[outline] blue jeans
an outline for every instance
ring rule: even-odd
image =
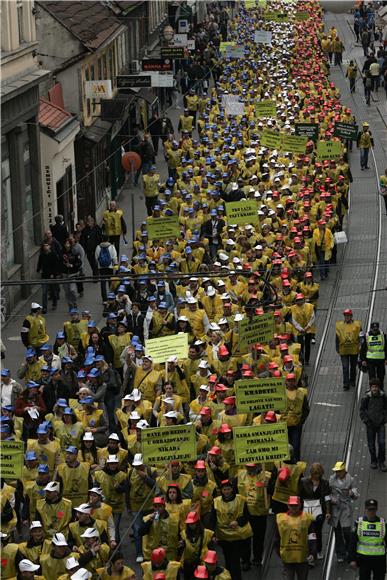
[[[371,457],[371,462],[380,464],[385,462],[385,428],[384,424],[377,427],[369,424],[366,425],[367,431],[367,442],[369,450]],[[378,443],[378,454],[376,451],[376,439]]]
[[[355,386],[356,378],[357,354],[353,354],[351,355],[340,355],[342,364],[343,376],[343,387]]]
[[[142,511],[138,512],[132,511],[132,527],[134,538],[135,547],[136,553],[136,557],[143,555],[142,550],[142,537],[140,533],[140,530],[142,526],[143,521],[143,517],[148,513]]]
[[[369,148],[361,148],[360,151],[360,160],[361,168],[366,168],[368,165]]]

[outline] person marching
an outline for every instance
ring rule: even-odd
[[[377,516],[378,502],[374,499],[368,499],[365,503],[365,515],[358,518],[353,529],[350,542],[349,555],[350,566],[354,569],[359,569],[359,580],[371,580],[371,573],[373,580],[384,580],[386,572],[386,550],[387,544],[386,523],[384,518]]]
[[[369,152],[370,148],[374,146],[374,142],[371,131],[369,129],[369,123],[364,121],[362,131],[358,133],[357,142],[357,146],[360,150],[360,160],[361,170],[369,169],[368,164],[368,160]]]
[[[118,256],[120,255],[120,237],[126,235],[127,229],[126,223],[123,216],[123,211],[117,208],[117,204],[115,201],[111,201],[109,205],[109,209],[106,210],[103,215],[103,228],[104,232],[108,238],[109,242],[114,245]]]
[[[346,309],[343,311],[344,321],[336,321],[336,350],[340,356],[342,365],[343,375],[343,390],[349,390],[350,386],[354,387],[356,382],[356,369],[358,356],[360,349],[360,342],[361,322],[357,320],[353,320],[353,313],[351,309]]]
[[[364,338],[361,344],[360,353],[360,358],[363,366],[367,369],[370,379],[376,377],[380,380],[382,390],[383,388],[385,373],[385,366],[387,359],[387,341],[386,336],[380,329],[379,322],[372,322],[369,331]]]

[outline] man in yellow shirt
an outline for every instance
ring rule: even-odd
[[[344,319],[345,320],[336,322],[336,350],[341,359],[343,372],[343,390],[349,390],[350,386],[355,386],[356,380],[356,371],[358,355],[360,350],[360,333],[362,328],[359,320],[353,320],[353,313],[351,309],[345,309],[343,313]]]

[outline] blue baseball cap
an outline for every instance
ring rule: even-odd
[[[43,345],[40,348],[41,351],[45,351],[52,350],[52,345],[50,345],[47,343]]]
[[[38,427],[36,433],[39,434],[47,434],[48,430],[48,426],[47,423],[41,423]]]
[[[117,319],[118,315],[117,317],[117,314],[112,312],[113,313],[109,313],[107,316],[107,320],[110,320]]]
[[[139,343],[135,343],[134,347],[136,351],[137,350],[140,351],[144,351],[144,349],[143,345],[142,345]]]
[[[10,433],[10,426],[8,424],[4,423],[0,423],[0,433]]]
[[[25,358],[29,358],[35,356],[37,354],[35,349],[31,348],[26,349]]]
[[[93,368],[88,372],[87,377],[97,378],[96,377],[100,376],[101,373],[100,372],[97,368]]]
[[[162,280],[161,280],[157,282],[157,286],[159,287],[163,287],[165,286],[165,282]]]
[[[174,214],[173,210],[169,209],[167,209],[165,210],[165,214],[166,216],[170,216],[174,215]]]
[[[49,466],[45,464],[39,464],[37,469],[38,473],[49,473]]]
[[[59,398],[56,403],[58,405],[56,406],[63,407],[67,407],[68,405],[67,400],[63,398]]]
[[[107,294],[107,298],[110,299],[115,299],[116,297],[115,293],[114,292],[110,292]]]
[[[75,454],[79,453],[78,452],[78,451],[77,447],[73,446],[68,446],[65,450],[66,453]]]
[[[40,370],[43,371],[52,373],[51,372],[51,369],[52,371],[51,367],[50,367],[47,365],[43,365]]]
[[[97,355],[95,358],[95,362],[98,362],[105,361],[105,357],[102,355]]]
[[[9,412],[14,412],[14,406],[12,405],[3,405],[2,408],[3,409]]]
[[[73,307],[69,309],[69,313],[72,314],[79,314],[79,309],[74,307]]]
[[[36,382],[32,380],[31,380],[27,382],[26,385],[27,388],[38,388],[40,386],[39,383]]]
[[[73,411],[71,407],[65,407],[63,411],[63,414],[68,415],[73,415]]]
[[[188,245],[185,249],[185,253],[187,254],[191,254],[192,252],[192,250]]]
[[[148,302],[152,302],[156,301],[156,300],[155,296],[149,296],[148,298]]]
[[[4,369],[1,369],[1,376],[4,377],[9,377],[11,373],[12,372],[8,369],[6,368],[2,368]]]
[[[25,459],[26,461],[30,461],[37,460],[37,453],[34,451],[27,451],[25,454]]]
[[[62,331],[58,331],[56,334],[56,338],[59,339],[65,339],[65,333]]]
[[[86,359],[85,357],[84,364],[86,366],[90,366],[94,364],[94,357],[87,357]]]
[[[97,326],[96,322],[92,320],[88,322],[87,327],[89,328],[93,328]]]
[[[158,307],[162,309],[167,309],[167,303],[163,301],[161,302],[160,302]]]
[[[94,398],[92,396],[88,396],[83,399],[79,401],[82,404],[93,404],[94,402]]]
[[[129,262],[129,258],[125,255],[121,255],[120,259],[121,263],[122,261],[126,261]]]
[[[117,290],[117,292],[124,292],[122,293],[126,292],[126,289],[124,285],[120,285]]]
[[[80,370],[79,372],[78,370],[77,377],[79,379],[81,379],[86,377],[86,372],[82,370]]]
[[[67,356],[64,356],[62,360],[62,364],[71,364],[69,363],[73,364],[74,362],[72,358]]]

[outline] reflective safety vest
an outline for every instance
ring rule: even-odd
[[[87,524],[83,525],[80,525],[79,521],[73,522],[69,524],[69,530],[71,531],[72,537],[76,546],[79,547],[84,544],[84,539],[80,537],[86,530],[87,528],[91,527],[96,528],[100,535],[104,532],[108,533],[107,525],[106,521],[95,519],[91,525]]]
[[[361,517],[359,517],[357,525],[357,531],[358,541],[356,550],[358,554],[366,556],[384,556],[386,552],[385,547],[386,526],[384,518],[380,518],[380,521],[366,521]]]
[[[107,504],[103,502],[102,501],[99,507],[93,507],[91,512],[91,516],[95,519],[103,520],[107,522],[112,515],[112,507]]]
[[[76,412],[77,415],[84,428],[91,427],[91,428],[98,427],[102,416],[103,416],[103,409],[94,409],[91,413],[87,413],[84,409],[79,410],[81,411]]]
[[[383,333],[375,336],[367,334],[366,340],[367,344],[367,351],[366,358],[374,360],[384,360],[385,356],[384,352],[385,348],[385,344],[384,337]]]
[[[2,513],[6,505],[7,501],[11,502],[16,490],[15,488],[5,483],[4,483],[3,487],[0,491],[0,499],[1,511]],[[12,508],[13,515],[12,519],[8,522],[1,523],[1,532],[9,535],[15,529],[17,521],[16,511]]]
[[[159,174],[149,175],[147,174],[143,176],[144,192],[145,197],[154,197],[158,195],[158,184],[160,180],[160,176]]]
[[[57,463],[60,457],[60,445],[57,439],[52,440],[48,440],[46,444],[39,443],[38,440],[29,439],[27,442],[27,451],[35,451],[38,457],[40,464],[48,465],[51,476],[53,474]]]
[[[270,472],[262,471],[257,474],[250,475],[245,469],[238,473],[237,482],[238,492],[246,499],[248,510],[250,515],[259,516],[268,515],[268,502],[265,484],[270,480]]]
[[[72,503],[69,499],[63,498],[58,502],[50,504],[44,499],[37,501],[37,511],[39,514],[45,533],[45,538],[52,538],[56,532],[62,532],[67,537],[69,524],[72,519]]]
[[[165,576],[166,576],[166,580],[176,580],[178,574],[180,569],[180,562],[174,561],[169,561],[165,569],[157,569],[157,573],[158,572],[164,572]],[[142,562],[141,566],[143,574],[143,580],[153,580],[156,570],[153,570],[151,562]]]
[[[103,215],[103,221],[105,229],[106,236],[117,236],[122,233],[121,220],[123,214],[123,210],[117,209],[119,210],[113,211],[106,210]]]
[[[291,516],[286,513],[277,514],[276,519],[280,537],[280,556],[283,562],[287,564],[294,563],[304,563],[308,554],[308,531],[314,517],[310,514],[302,512],[299,516]]]
[[[79,559],[79,553],[72,552],[62,558],[55,558],[49,554],[45,554],[41,556],[40,563],[43,577],[47,579],[50,578],[54,579],[61,575],[67,573],[66,564],[68,558],[73,557],[77,560]]]
[[[288,427],[291,426],[295,426],[299,424],[301,420],[302,414],[302,409],[304,400],[307,395],[307,390],[304,388],[298,388],[292,391],[293,390],[286,389],[287,401],[287,409],[282,416],[282,420],[286,421]]]
[[[54,429],[55,435],[59,440],[62,453],[69,446],[74,446],[80,448],[82,436],[84,431],[83,426],[79,421],[73,424],[66,424],[62,422],[56,421],[54,423]]]
[[[371,135],[369,131],[362,131],[359,137],[359,147],[362,148],[366,149],[371,147]]]
[[[179,537],[179,519],[178,515],[168,515],[168,517],[162,517],[158,520],[152,522],[149,532],[143,536],[142,543],[143,553],[145,560],[150,560],[152,551],[156,548],[163,547],[166,551],[168,560],[176,560]],[[144,524],[151,518],[152,514],[151,514],[143,518]]]
[[[187,116],[181,115],[179,119],[179,123],[180,129],[181,131],[185,131],[192,132],[194,119],[192,116]]]
[[[336,322],[336,335],[338,339],[339,345],[339,354],[342,355],[358,354],[359,350],[359,334],[361,330],[361,325],[360,321],[356,320],[348,323],[341,321]]]
[[[135,372],[134,381],[134,387],[140,390],[144,398],[154,404],[156,396],[155,388],[160,380],[160,373],[152,368],[150,371],[143,370],[142,367],[138,367]]]
[[[185,543],[185,546],[183,554],[182,561],[190,563],[194,563],[202,560],[205,556],[208,550],[208,546],[212,539],[214,532],[211,530],[205,528],[203,531],[203,535],[198,537],[196,542],[192,542],[189,538],[187,534],[186,530],[182,530],[181,536]]]
[[[6,580],[10,578],[16,574],[15,563],[15,558],[18,551],[19,545],[14,543],[9,543],[6,545],[1,547],[1,578]]]
[[[125,493],[120,493],[115,490],[115,486],[122,483],[127,476],[127,474],[121,471],[110,475],[103,470],[94,472],[94,478],[96,482],[101,488],[108,504],[112,507],[113,513],[122,513],[125,507]]]
[[[236,494],[234,499],[226,502],[222,496],[216,497],[214,501],[214,507],[216,511],[217,520],[216,529],[216,535],[217,539],[225,541],[235,541],[249,538],[253,535],[250,523],[248,523],[243,526],[238,526],[236,529],[230,528],[230,523],[237,520],[243,515],[245,503],[245,499],[240,495]]]
[[[192,504],[197,503],[200,507],[200,513],[202,516],[210,512],[212,508],[213,497],[215,493],[216,487],[215,481],[208,480],[204,486],[202,486],[195,484],[195,479],[193,479],[193,493]]]
[[[148,485],[144,484],[144,480],[137,473],[136,469],[132,468],[128,476],[129,486],[129,497],[130,509],[135,512],[140,511],[141,505],[143,511],[151,510],[154,493]]]
[[[106,568],[98,568],[96,571],[97,577],[101,580],[133,580],[135,577],[135,573],[130,567],[124,566],[119,576],[115,575],[110,575]]]
[[[102,543],[99,550],[91,560],[83,567],[94,574],[97,569],[105,566],[109,558],[110,548],[106,543]],[[80,553],[82,554],[88,551],[83,545],[79,549]]]
[[[85,503],[87,501],[89,485],[88,481],[90,470],[90,465],[86,462],[80,462],[77,467],[70,467],[65,463],[58,466],[58,475],[62,478],[63,484],[63,495],[72,501],[73,508],[78,507],[81,503]]]
[[[280,482],[278,476],[277,478],[274,491],[272,498],[277,501],[286,504],[290,496],[297,495],[298,485],[299,479],[304,472],[307,464],[301,461],[296,464],[287,464],[285,463],[281,464],[281,467],[286,467],[290,470],[290,474],[288,479],[284,482]]]
[[[29,507],[30,519],[35,516],[37,505],[37,501],[45,498],[45,493],[44,488],[46,484],[39,485],[36,481],[27,481],[24,485],[24,491],[25,495],[29,497]]]
[[[108,339],[113,350],[113,366],[117,369],[123,367],[122,363],[120,359],[121,354],[125,347],[130,345],[131,341],[131,333],[127,332],[121,335],[109,335]]]
[[[157,484],[162,493],[166,494],[168,487],[168,485],[173,484],[178,484],[184,498],[184,491],[186,487],[190,484],[192,480],[191,476],[186,474],[181,473],[177,479],[171,479],[165,476],[161,476],[157,478]]]
[[[49,336],[46,331],[46,325],[45,318],[40,315],[35,316],[31,315],[26,316],[26,318],[30,324],[30,328],[28,334],[28,342],[31,347],[38,349],[49,340]]]
[[[19,552],[22,554],[23,558],[29,559],[31,561],[35,564],[39,564],[42,553],[48,553],[51,548],[51,540],[43,540],[43,542],[39,544],[32,546],[28,547],[28,542],[23,542],[18,545]]]
[[[79,346],[80,341],[81,329],[80,322],[76,322],[66,321],[64,324],[64,328],[66,336],[67,342],[71,345],[77,350]]]

